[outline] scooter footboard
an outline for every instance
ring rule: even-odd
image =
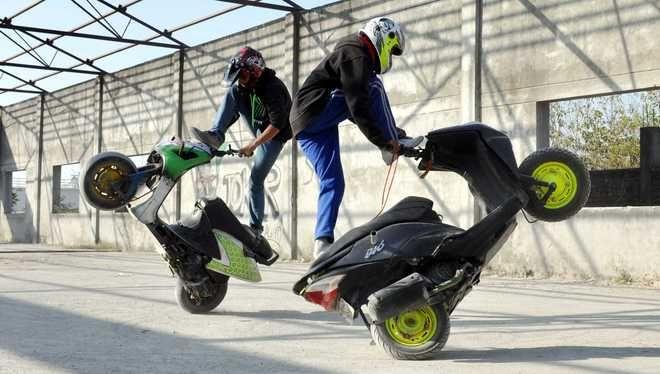
[[[213,229],[213,233],[217,241],[220,252],[220,259],[214,258],[205,265],[207,269],[213,271],[232,277],[251,282],[261,282],[261,276],[256,262],[253,258],[245,256],[244,244],[230,235],[221,231]]]

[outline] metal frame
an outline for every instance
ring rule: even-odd
[[[91,20],[69,30],[48,29],[30,25],[15,25],[13,19],[40,5],[47,0],[36,0],[11,16],[0,19],[0,34],[18,46],[23,51],[0,61],[0,72],[21,82],[21,84],[10,88],[0,88],[0,94],[8,92],[35,94],[40,96],[38,169],[37,181],[36,234],[35,243],[40,241],[41,192],[42,186],[44,109],[49,92],[35,83],[62,73],[98,75],[99,92],[97,137],[95,152],[102,152],[102,141],[104,85],[105,76],[111,74],[93,64],[96,61],[137,46],[145,46],[178,49],[179,58],[177,114],[177,135],[183,136],[183,80],[185,52],[190,46],[172,36],[173,33],[193,26],[247,6],[283,11],[293,13],[293,39],[292,94],[298,90],[301,13],[306,10],[292,0],[280,0],[289,5],[280,5],[258,0],[213,0],[233,5],[198,19],[190,21],[172,29],[161,30],[128,12],[128,8],[144,0],[131,0],[127,4],[116,6],[104,0],[86,0],[95,13],[81,5],[78,0],[69,0],[89,16]],[[80,57],[77,53],[55,45],[55,41],[64,37],[89,39],[113,43],[122,43],[126,45],[93,58]],[[118,13],[128,18],[130,23],[135,22],[153,31],[154,35],[142,40],[124,38],[105,18]],[[298,257],[297,208],[297,166],[298,150],[294,142],[291,153],[293,168],[292,172],[291,233],[291,255],[294,260]],[[49,63],[39,55],[38,49],[43,47],[51,48],[76,60],[78,64],[67,67],[52,66],[53,60]],[[18,74],[10,73],[1,67],[7,67],[16,69],[45,70],[52,72],[35,79],[24,79]],[[113,36],[84,33],[79,30],[94,24],[99,24]],[[96,209],[94,222],[95,242],[100,243],[100,212]],[[181,210],[181,190],[177,187],[176,200],[176,215],[178,220]],[[11,62],[24,55],[30,55],[38,63]],[[14,39],[2,30],[12,30],[24,44]],[[102,14],[92,1],[111,9]],[[32,45],[23,37],[25,35],[39,43]],[[54,35],[50,38],[43,38],[33,33]],[[168,39],[171,43],[155,42],[158,38]],[[79,69],[83,64],[94,70]],[[35,89],[24,88],[27,86]]]
[[[21,84],[16,86],[0,90],[0,95],[5,92],[33,93],[40,94],[47,91],[37,87],[35,83],[62,73],[106,75],[110,73],[94,65],[93,62],[140,45],[155,47],[185,50],[191,46],[173,37],[173,33],[193,26],[244,7],[249,6],[295,13],[299,13],[306,10],[292,0],[282,0],[286,5],[275,4],[259,0],[213,0],[217,2],[229,3],[234,5],[171,29],[160,30],[151,24],[128,12],[129,8],[144,0],[133,0],[124,5],[114,5],[105,0],[91,0],[87,2],[93,9],[88,9],[81,5],[79,0],[69,0],[90,16],[91,20],[69,30],[59,30],[43,28],[30,25],[14,25],[14,18],[24,14],[41,4],[47,0],[36,0],[10,17],[0,19],[0,36],[4,36],[22,49],[23,51],[0,61],[0,65],[13,68],[49,70],[51,73],[30,80],[20,78]],[[68,50],[55,45],[55,41],[64,37],[82,38],[114,43],[128,44],[122,47],[92,58],[84,57],[73,51]],[[125,38],[106,21],[107,17],[119,13],[128,18],[131,22],[135,22],[155,32],[153,36],[142,40]],[[65,67],[52,66],[52,60],[49,64],[39,55],[37,50],[43,47],[49,47],[78,61],[76,65]],[[105,28],[112,36],[84,33],[79,30],[94,24],[98,24]],[[37,63],[13,62],[11,61],[26,54],[32,57]],[[10,30],[15,32],[25,45],[21,44],[2,30]],[[102,14],[92,2],[110,9],[108,12]],[[33,46],[24,39],[24,34],[39,42]],[[33,33],[46,34],[52,34],[53,38],[43,38]],[[155,42],[157,38],[165,38],[173,43]],[[84,65],[88,66],[92,70],[77,69]],[[38,91],[26,89],[27,85],[38,89]],[[92,12],[98,13],[96,17]]]
[[[177,49],[181,47],[181,45],[156,42],[144,41],[120,37],[112,37],[101,35],[83,33],[59,30],[39,28],[37,27],[14,25],[3,20],[0,24],[0,28],[5,29],[17,30],[25,33],[30,32],[47,33],[62,36],[67,36],[91,39],[126,43],[151,46]],[[53,41],[47,39],[47,44],[52,45]]]
[[[258,7],[264,8],[284,11],[291,12],[297,12],[305,9],[294,2],[289,0],[282,0],[291,5],[290,6],[286,6],[268,3],[259,2],[255,0],[215,0],[218,1],[237,4],[253,6]]]

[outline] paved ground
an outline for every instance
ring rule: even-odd
[[[88,252],[40,252],[25,246],[0,246],[0,373],[440,373],[660,373],[660,290],[597,287],[576,283],[487,279],[461,304],[452,317],[453,327],[448,344],[436,360],[420,362],[393,361],[371,344],[368,332],[360,323],[352,326],[339,317],[325,312],[291,293],[290,286],[306,265],[285,263],[263,271],[263,283],[256,285],[231,280],[227,298],[214,313],[207,315],[189,315],[179,309],[173,295],[173,281],[165,265],[154,253],[132,254]]]

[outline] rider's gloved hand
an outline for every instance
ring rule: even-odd
[[[408,138],[406,131],[398,127],[396,127],[397,136],[399,139]]]
[[[386,165],[391,165],[398,156],[400,151],[400,145],[398,140],[394,139],[389,141],[387,145],[381,149],[382,158]]]

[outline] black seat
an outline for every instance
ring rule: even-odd
[[[258,237],[248,228],[242,225],[222,200],[217,198],[211,200],[203,198],[197,201],[195,210],[192,215],[185,217],[177,224],[169,225],[170,229],[190,245],[214,258],[220,258],[220,254],[216,239],[211,229],[216,229],[224,232],[232,236],[244,244],[246,247],[255,252],[265,259],[271,258],[273,253],[272,249],[267,241],[262,237]]]
[[[373,231],[377,231],[387,226],[398,223],[409,222],[418,222],[439,223],[441,220],[437,213],[432,209],[433,205],[432,201],[422,197],[410,196],[405,198],[388,210],[368,222],[349,231],[330,246],[317,260],[313,262],[311,267],[313,268],[318,264],[322,264],[344,248],[352,244]]]

